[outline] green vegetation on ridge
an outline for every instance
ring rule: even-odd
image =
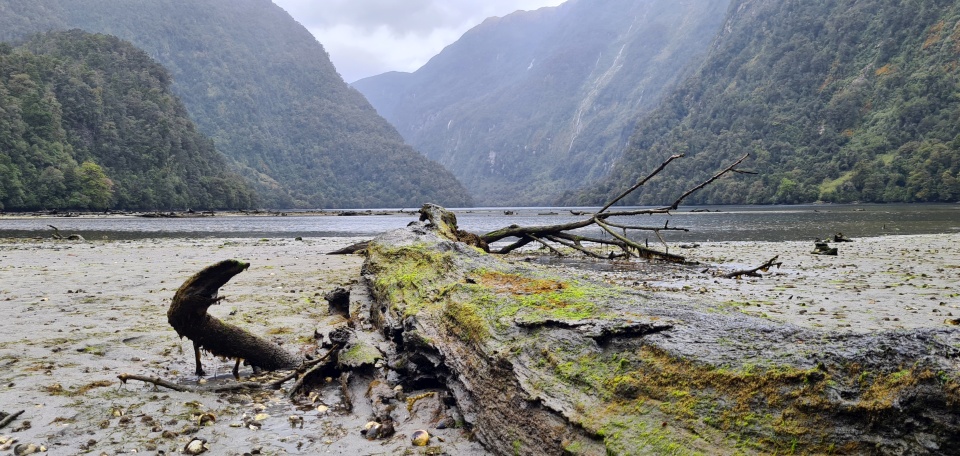
[[[215,150],[212,141],[198,133],[179,100],[169,91],[170,77],[166,70],[137,48],[114,37],[89,34],[77,30],[37,36],[19,49],[0,43],[0,210],[74,209],[97,210],[116,208],[132,209],[243,208],[254,206],[254,194],[240,176],[227,171],[226,159]]]
[[[343,82],[322,47],[310,33],[270,0],[30,0],[0,0],[0,40],[14,41],[37,32],[75,28],[118,36],[135,44],[170,71],[173,90],[180,97],[200,131],[212,138],[217,147],[259,193],[262,205],[269,207],[414,207],[430,201],[454,207],[471,204],[471,199],[453,175],[403,143],[402,137],[358,93]]]
[[[960,5],[950,1],[841,0],[837,1],[764,0],[735,2],[711,52],[695,74],[667,97],[659,108],[640,122],[627,151],[605,181],[564,202],[577,204],[598,203],[650,171],[671,154],[684,153],[688,156],[626,200],[626,204],[663,204],[749,151],[751,158],[745,166],[761,173],[757,176],[724,179],[695,195],[690,203],[800,203],[820,200],[834,202],[947,202],[960,200],[960,110],[958,58],[960,54]]]

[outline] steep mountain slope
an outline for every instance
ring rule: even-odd
[[[253,191],[239,175],[227,171],[226,158],[216,151],[212,141],[198,133],[181,102],[170,92],[170,74],[143,52],[113,36],[87,34],[76,30],[38,36],[19,49],[0,43],[0,210],[65,209],[185,209],[245,208],[254,206]]]
[[[842,0],[820,1],[782,0],[737,0],[704,65],[640,123],[629,149],[605,182],[565,202],[572,203],[598,203],[650,170],[672,153],[683,152],[689,156],[626,203],[663,204],[745,152],[753,154],[748,166],[760,172],[760,176],[724,179],[689,201],[704,203],[790,203],[818,201],[957,201],[960,195],[957,177],[960,170],[960,82],[960,3],[944,0]]]
[[[468,194],[452,175],[404,144],[401,136],[371,108],[364,98],[340,79],[322,47],[309,32],[269,0],[39,0],[0,0],[0,40],[18,39],[30,33],[52,29],[75,28],[115,35],[134,43],[170,70],[176,91],[203,132],[214,138],[218,149],[239,163],[241,171],[255,183],[267,206],[336,207],[410,206],[433,200],[456,206],[470,203]]]
[[[492,205],[552,203],[565,191],[603,176],[623,150],[638,116],[654,107],[666,89],[681,79],[688,64],[702,54],[722,23],[728,0],[571,0],[561,6],[491,18],[473,29],[414,73],[387,73],[353,83],[414,147],[454,172],[479,202]]]

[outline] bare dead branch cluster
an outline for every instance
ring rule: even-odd
[[[736,278],[738,279],[743,276],[758,277],[762,277],[761,272],[767,272],[770,268],[775,267],[779,268],[782,264],[782,262],[776,262],[779,256],[775,256],[760,266],[751,269],[735,271],[722,276],[725,278]]]
[[[641,187],[667,167],[671,162],[684,156],[682,153],[670,157],[652,172],[605,205],[594,214],[579,212],[574,215],[588,215],[589,217],[579,221],[556,225],[540,226],[520,226],[514,225],[488,233],[480,237],[487,245],[508,238],[515,237],[516,241],[494,252],[505,254],[534,242],[540,243],[559,255],[563,254],[547,241],[576,250],[586,255],[597,258],[605,258],[584,246],[585,242],[602,245],[619,247],[622,251],[621,256],[627,256],[678,262],[686,261],[683,256],[669,253],[669,249],[661,231],[688,231],[687,229],[668,227],[669,221],[661,227],[632,226],[614,222],[611,218],[640,215],[667,214],[677,209],[686,198],[729,173],[752,173],[735,168],[750,156],[746,154],[724,169],[705,181],[687,191],[669,206],[657,208],[626,211],[608,211],[609,208]],[[629,238],[628,233],[630,231],[652,231],[664,247],[663,251],[656,250]],[[613,238],[592,237],[573,234],[572,231],[591,226],[597,226]]]

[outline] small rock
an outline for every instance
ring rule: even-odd
[[[374,440],[378,437],[381,424],[375,421],[367,422],[361,432],[362,435],[369,440]]]
[[[456,420],[451,417],[447,417],[440,420],[437,424],[435,429],[441,429],[456,428]]]
[[[37,445],[33,444],[19,444],[14,447],[14,455],[19,456],[23,455],[27,455],[41,452],[41,447]]]
[[[413,432],[411,437],[411,441],[414,446],[426,446],[429,442],[431,436],[427,431],[423,430],[417,430]]]
[[[193,455],[197,455],[203,453],[210,448],[206,445],[206,439],[199,439],[195,438],[188,443],[184,448],[182,452],[184,454]]]
[[[216,416],[212,413],[208,412],[200,415],[198,419],[198,426],[213,425],[216,421]]]

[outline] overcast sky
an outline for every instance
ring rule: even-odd
[[[370,76],[389,71],[415,71],[446,46],[454,42],[466,31],[492,16],[503,16],[518,10],[531,10],[546,6],[557,6],[566,0],[273,0],[277,4],[308,29],[326,49],[339,72],[348,83]]]

